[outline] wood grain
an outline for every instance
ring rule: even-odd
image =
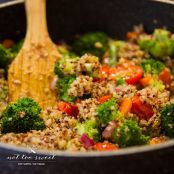
[[[10,102],[15,102],[18,98],[25,97],[32,97],[35,101],[39,103],[42,108],[55,105],[56,101],[56,96],[54,92],[55,91],[51,91],[50,86],[52,80],[54,76],[54,69],[55,63],[59,58],[60,56],[55,46],[51,40],[49,36],[47,28],[46,15],[46,0],[26,0],[25,3],[26,7],[27,19],[27,32],[25,41],[23,46],[18,55],[12,63],[9,69],[8,75],[9,93],[9,98]]]

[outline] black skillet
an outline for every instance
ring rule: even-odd
[[[119,174],[174,174],[174,140],[171,140],[166,143],[154,146],[148,146],[134,147],[112,152],[101,153],[97,152],[93,153],[65,152],[53,151],[55,152],[38,151],[36,152],[29,148],[23,148],[6,145],[0,143],[0,174],[40,174],[52,174],[56,173],[61,174],[110,174],[114,173]],[[70,42],[75,34],[84,33],[90,31],[103,31],[116,38],[124,39],[127,31],[131,30],[133,25],[144,24],[146,31],[151,32],[157,27],[165,27],[174,32],[174,3],[169,0],[165,3],[146,0],[47,0],[47,11],[49,31],[52,38],[55,42],[63,39]],[[3,8],[0,8],[0,40],[8,38],[18,39],[24,37],[26,27],[24,4],[19,1],[2,4]],[[50,157],[50,159],[45,160],[40,157]],[[36,161],[36,156],[41,158]],[[24,154],[27,159],[22,158]]]

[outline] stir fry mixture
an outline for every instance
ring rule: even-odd
[[[123,41],[114,39],[101,32],[91,32],[77,37],[72,44],[68,45],[63,42],[57,45],[57,49],[61,54],[61,58],[55,65],[55,77],[50,85],[51,90],[54,90],[58,100],[55,105],[42,111],[37,103],[30,98],[22,98],[14,103],[8,103],[8,91],[7,82],[5,76],[8,70],[8,67],[21,48],[23,41],[15,44],[12,40],[4,40],[0,45],[0,85],[0,142],[38,149],[59,150],[84,151],[101,151],[116,150],[127,147],[147,144],[152,145],[164,142],[169,139],[174,137],[174,83],[173,78],[174,68],[174,35],[165,29],[155,29],[152,34],[145,33],[142,26],[136,26],[133,31],[127,33],[127,40]]]

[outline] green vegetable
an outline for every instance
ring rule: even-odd
[[[76,97],[72,96],[68,96],[68,88],[69,90],[70,86],[72,83],[72,82],[77,78],[73,76],[66,76],[62,78],[60,78],[58,79],[57,84],[57,89],[59,93],[59,99],[64,101],[69,102],[75,101]]]
[[[19,99],[16,103],[12,104],[9,104],[5,110],[2,114],[1,121],[0,119],[1,131],[3,133],[13,132],[17,133],[26,132],[32,130],[42,130],[46,127],[43,121],[40,116],[41,109],[36,102],[29,98],[21,98],[23,99]]]
[[[116,45],[114,44],[110,44],[109,47],[109,60],[108,64],[110,67],[114,66],[117,62],[118,53],[118,49]]]
[[[54,69],[54,73],[60,77],[63,77],[64,75],[64,74],[61,67],[61,63],[58,61],[55,65]]]
[[[121,147],[125,147],[129,146],[138,145],[146,144],[148,142],[149,138],[150,137],[146,136],[142,133],[142,129],[141,129],[138,124],[135,120],[127,119],[129,120],[125,120],[120,126],[115,129],[113,134],[115,143],[119,145]]]
[[[97,116],[99,120],[100,123],[102,124],[106,124],[110,121],[114,120],[117,116],[119,113],[118,108],[116,103],[116,99],[114,98],[111,99],[99,105],[96,109]]]
[[[16,56],[22,47],[24,42],[24,39],[21,39],[20,41],[15,44],[14,45],[11,49],[11,52],[15,54]]]
[[[81,72],[82,74],[94,77],[98,77],[100,68],[100,65],[98,57],[91,55],[85,55],[80,58],[78,63],[79,63],[80,66],[81,64]]]
[[[12,61],[16,56],[21,48],[23,44],[23,40],[19,41],[21,42],[16,43],[13,47],[9,49],[5,48],[1,43],[0,46],[0,68],[7,68],[7,67]]]
[[[110,57],[109,61],[109,65],[112,66],[116,64],[117,60],[117,47],[113,44],[111,44],[109,48],[109,59]]]
[[[77,57],[72,59],[70,58],[64,58],[60,60],[56,63],[54,71],[59,77],[63,77],[68,75],[72,75],[81,74],[88,75],[94,77],[98,76],[99,72],[99,62],[98,57],[90,55],[86,55],[79,58]],[[78,67],[80,68],[77,68]]]
[[[87,135],[93,139],[93,140],[97,142],[98,141],[100,140],[100,132],[97,122],[92,120],[86,120],[86,121],[82,123],[78,123],[76,127],[77,130],[80,135],[82,135],[84,133],[89,134]]]
[[[87,33],[81,36],[73,43],[72,48],[75,53],[81,56],[84,54],[89,53],[94,55],[100,58],[102,58],[103,54],[105,53],[107,48],[108,48],[108,37],[105,33],[99,32],[90,32],[92,33]]]
[[[4,46],[0,44],[0,68],[6,68],[12,61],[15,56],[14,55],[10,50],[11,49],[6,49]]]
[[[78,56],[67,48],[66,46],[62,45],[58,45],[57,47],[58,51],[61,55],[61,60],[62,58],[65,59],[71,59],[79,57]]]
[[[56,75],[58,75],[60,77],[64,77],[64,75],[74,75],[75,72],[74,67],[75,69],[74,64],[76,64],[79,59],[80,58],[75,55],[75,54],[70,51],[64,46],[58,46],[58,50],[61,55],[61,57],[57,63],[55,65],[54,71]]]
[[[115,46],[118,51],[119,51],[119,49],[123,48],[126,44],[126,42],[124,41],[119,40],[115,41],[116,40],[110,40],[109,46]]]
[[[78,61],[79,59],[78,57],[71,59],[73,58],[65,58],[65,57],[61,59],[56,63],[54,71],[56,75],[57,74],[59,77],[63,77],[65,75],[74,75],[75,73],[75,65]]]
[[[174,55],[174,38],[171,37],[171,33],[169,31],[162,29],[156,29],[153,34],[152,36],[146,35],[141,35],[139,40],[138,43],[142,49],[151,54],[153,57],[162,59],[162,58],[166,56],[170,56]]]
[[[116,84],[117,86],[121,85],[125,83],[124,79],[120,76],[116,76]]]
[[[145,59],[141,62],[141,66],[145,72],[145,73],[149,73],[153,75],[159,75],[161,71],[165,68],[165,66],[162,62],[152,59]]]
[[[151,79],[150,86],[157,91],[164,91],[165,87],[165,86],[161,80],[153,79],[152,81]]]
[[[141,49],[149,53],[150,53],[151,48],[153,48],[155,44],[155,40],[152,39],[151,36],[144,34],[142,35],[140,35],[140,40],[139,38],[138,43]]]
[[[165,135],[170,137],[173,138],[174,138],[174,104],[169,104],[164,107],[162,109],[160,113],[161,113],[161,126],[163,131]]]
[[[110,40],[109,45],[108,54],[109,52],[109,60],[108,65],[111,67],[115,65],[117,63],[119,55],[118,56],[120,48],[124,46],[125,44],[125,42],[123,41],[118,41]]]
[[[161,41],[165,41],[169,39],[171,35],[172,34],[168,31],[164,29],[155,29],[153,35],[154,36],[156,40]]]

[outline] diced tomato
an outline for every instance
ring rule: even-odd
[[[78,97],[75,102],[76,103],[80,103],[81,101],[80,97],[79,99]]]
[[[108,95],[107,95],[99,98],[98,101],[99,103],[103,103],[108,100],[112,98],[112,94]]]
[[[132,101],[132,105],[131,112],[135,114],[141,119],[149,120],[153,115],[154,113],[152,106],[150,104],[144,103],[141,101],[139,96],[137,95],[133,97]]]
[[[58,109],[63,112],[67,114],[67,115],[71,115],[76,117],[78,115],[79,111],[77,106],[76,105],[72,105],[68,103],[61,101],[58,103]]]
[[[104,67],[103,65],[100,69],[100,78],[107,78],[109,76],[110,72],[110,67],[104,65]]]
[[[67,103],[65,102],[60,101],[59,103],[58,101],[58,108],[60,111],[64,111],[65,107],[66,109]]]
[[[127,115],[131,110],[132,106],[132,102],[131,98],[128,98],[128,97],[124,99],[121,103],[119,109],[121,113],[125,116],[127,116]]]
[[[101,143],[99,143],[101,142],[97,143],[92,147],[96,150],[101,151],[107,151],[118,150],[119,149],[118,146],[117,146],[114,144],[105,142]]]
[[[70,115],[72,111],[71,110],[71,105],[65,102],[61,101],[58,103],[58,109],[63,112],[64,112],[69,115]]]
[[[172,80],[171,78],[171,74],[169,69],[167,68],[165,68],[160,74],[159,76],[161,80],[162,80],[165,85],[170,85]]]
[[[128,84],[132,84],[133,85],[137,83],[141,78],[143,74],[143,71],[141,67],[139,66],[134,65],[130,64],[130,65],[126,63],[126,65],[122,64],[123,65],[116,65],[116,67],[115,68],[111,68],[109,77],[113,80],[117,79],[116,78],[116,76],[121,76]]]
[[[148,76],[140,79],[140,84],[144,87],[148,86],[150,83],[152,79],[152,77]]]
[[[135,32],[128,32],[127,35],[128,40],[134,40],[138,38],[138,34]]]
[[[7,49],[12,47],[14,45],[14,41],[10,39],[7,39],[3,41],[2,44],[6,49],[7,47]]]
[[[71,115],[73,115],[74,117],[78,117],[76,116],[80,113],[79,112],[78,106],[74,105],[71,106],[72,111]]]
[[[97,82],[98,83],[104,80],[104,78],[93,78],[93,82]]]

